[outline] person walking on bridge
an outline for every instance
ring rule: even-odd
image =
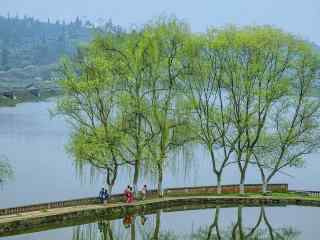
[[[147,192],[147,185],[145,184],[142,189],[141,191],[142,199],[143,200],[147,199],[146,198]]]
[[[104,191],[104,197],[103,195],[104,199],[103,197],[103,203],[106,204],[110,196],[106,188]]]
[[[105,190],[103,187],[99,193],[99,199],[101,203],[104,203],[105,197]]]
[[[126,189],[124,191],[124,199],[127,203],[128,201],[130,188],[129,184]]]
[[[132,203],[134,200],[133,190],[131,186],[130,185],[129,190],[127,194],[127,203]]]

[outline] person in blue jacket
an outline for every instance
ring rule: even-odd
[[[99,194],[99,198],[102,204],[104,202],[105,198],[105,190],[106,189],[102,188]]]

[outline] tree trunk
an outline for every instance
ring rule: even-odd
[[[158,163],[158,195],[159,197],[163,197],[163,171],[161,163]]]
[[[222,193],[221,178],[221,173],[218,173],[217,176],[217,194],[221,194]]]
[[[268,190],[268,181],[267,183],[266,179],[264,179],[262,185],[262,193],[266,193]]]
[[[113,194],[112,193],[113,186],[114,186],[117,175],[117,169],[113,169],[115,170],[113,171],[109,169],[107,169],[106,174],[106,184],[105,188],[108,190],[109,195]]]
[[[135,196],[136,198],[138,194],[138,185],[139,175],[140,161],[138,160],[136,160],[134,168],[134,173],[133,184],[133,188]]]
[[[112,183],[111,185],[110,183],[107,187],[109,195],[110,196],[111,196],[113,187]]]
[[[268,181],[265,175],[264,170],[260,163],[257,160],[258,164],[258,167],[260,171],[262,183],[262,193],[266,193],[267,191]]]
[[[239,193],[241,194],[245,194],[245,185],[244,187],[245,179],[245,174],[243,173],[241,173],[240,183],[239,188]]]

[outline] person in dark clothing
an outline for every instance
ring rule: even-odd
[[[99,198],[102,204],[104,202],[105,196],[105,190],[106,189],[102,188],[99,194]]]
[[[104,191],[104,196],[103,203],[106,204],[108,199],[109,199],[109,194],[106,188]]]

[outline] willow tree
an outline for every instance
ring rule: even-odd
[[[146,55],[149,60],[148,68],[149,72],[147,83],[148,90],[147,95],[150,102],[150,110],[149,117],[153,132],[153,136],[152,140],[148,146],[152,157],[150,166],[154,166],[156,170],[158,178],[158,193],[162,197],[163,189],[163,180],[164,170],[171,153],[180,148],[190,140],[187,133],[188,119],[188,115],[183,107],[181,103],[181,80],[184,74],[185,68],[183,62],[186,56],[185,53],[186,43],[191,34],[188,25],[175,19],[160,19],[145,26],[143,33],[145,40],[149,45]]]
[[[273,105],[283,97],[288,95],[289,83],[292,65],[294,65],[295,54],[294,50],[295,42],[295,38],[291,35],[274,28],[266,26],[260,27],[249,27],[239,28],[231,27],[216,31],[216,35],[214,41],[215,46],[220,50],[220,60],[223,69],[224,87],[226,91],[225,97],[232,107],[232,115],[231,120],[237,135],[239,138],[235,147],[235,161],[238,166],[240,174],[240,193],[244,193],[244,185],[249,164],[253,161],[253,153],[261,135],[262,130],[265,128],[267,118]]]
[[[117,100],[117,111],[121,124],[121,131],[124,137],[122,143],[122,148],[125,153],[125,158],[134,165],[134,172],[133,181],[134,191],[137,192],[138,188],[137,186],[142,165],[150,156],[150,152],[148,150],[148,146],[154,135],[153,129],[149,119],[150,111],[150,102],[148,96],[149,91],[148,87],[149,71],[149,52],[150,44],[143,35],[143,31],[137,30],[133,30],[125,35],[119,40],[113,41],[111,37],[101,38],[98,43],[99,49],[103,55],[113,59],[112,72],[117,80],[118,91]]]
[[[76,165],[81,174],[84,166],[88,165],[94,169],[104,170],[106,174],[106,184],[110,193],[117,177],[119,165],[130,164],[121,148],[121,143],[124,139],[121,129],[121,125],[118,116],[116,105],[118,86],[116,75],[112,72],[114,64],[113,59],[103,55],[99,48],[99,36],[95,41],[93,41],[81,55],[73,61],[64,61],[63,66],[64,79],[60,83],[64,96],[60,98],[57,105],[56,114],[62,114],[71,124],[73,131],[67,148],[70,154],[74,157]]]
[[[223,172],[226,167],[231,164],[232,155],[235,149],[235,145],[239,139],[242,133],[241,131],[237,132],[232,121],[233,108],[232,101],[228,98],[228,94],[226,90],[226,83],[223,65],[221,59],[225,53],[215,41],[215,37],[216,31],[210,30],[206,35],[194,36],[189,53],[188,61],[188,72],[186,76],[185,87],[185,93],[190,111],[192,112],[192,117],[195,131],[195,142],[204,146],[209,154],[212,165],[212,170],[216,177],[217,187],[217,191],[220,195],[222,189],[221,185]]]
[[[294,63],[291,67],[290,78],[290,82],[288,95],[284,96],[273,107],[270,115],[267,121],[267,127],[264,131],[254,151],[255,161],[260,171],[263,184],[263,192],[267,192],[267,185],[275,175],[283,173],[288,167],[299,167],[303,166],[305,156],[319,149],[320,131],[320,125],[319,121],[320,113],[320,104],[317,98],[312,95],[313,90],[316,86],[317,82],[317,75],[320,69],[319,55],[306,43],[302,41],[296,41]]]

